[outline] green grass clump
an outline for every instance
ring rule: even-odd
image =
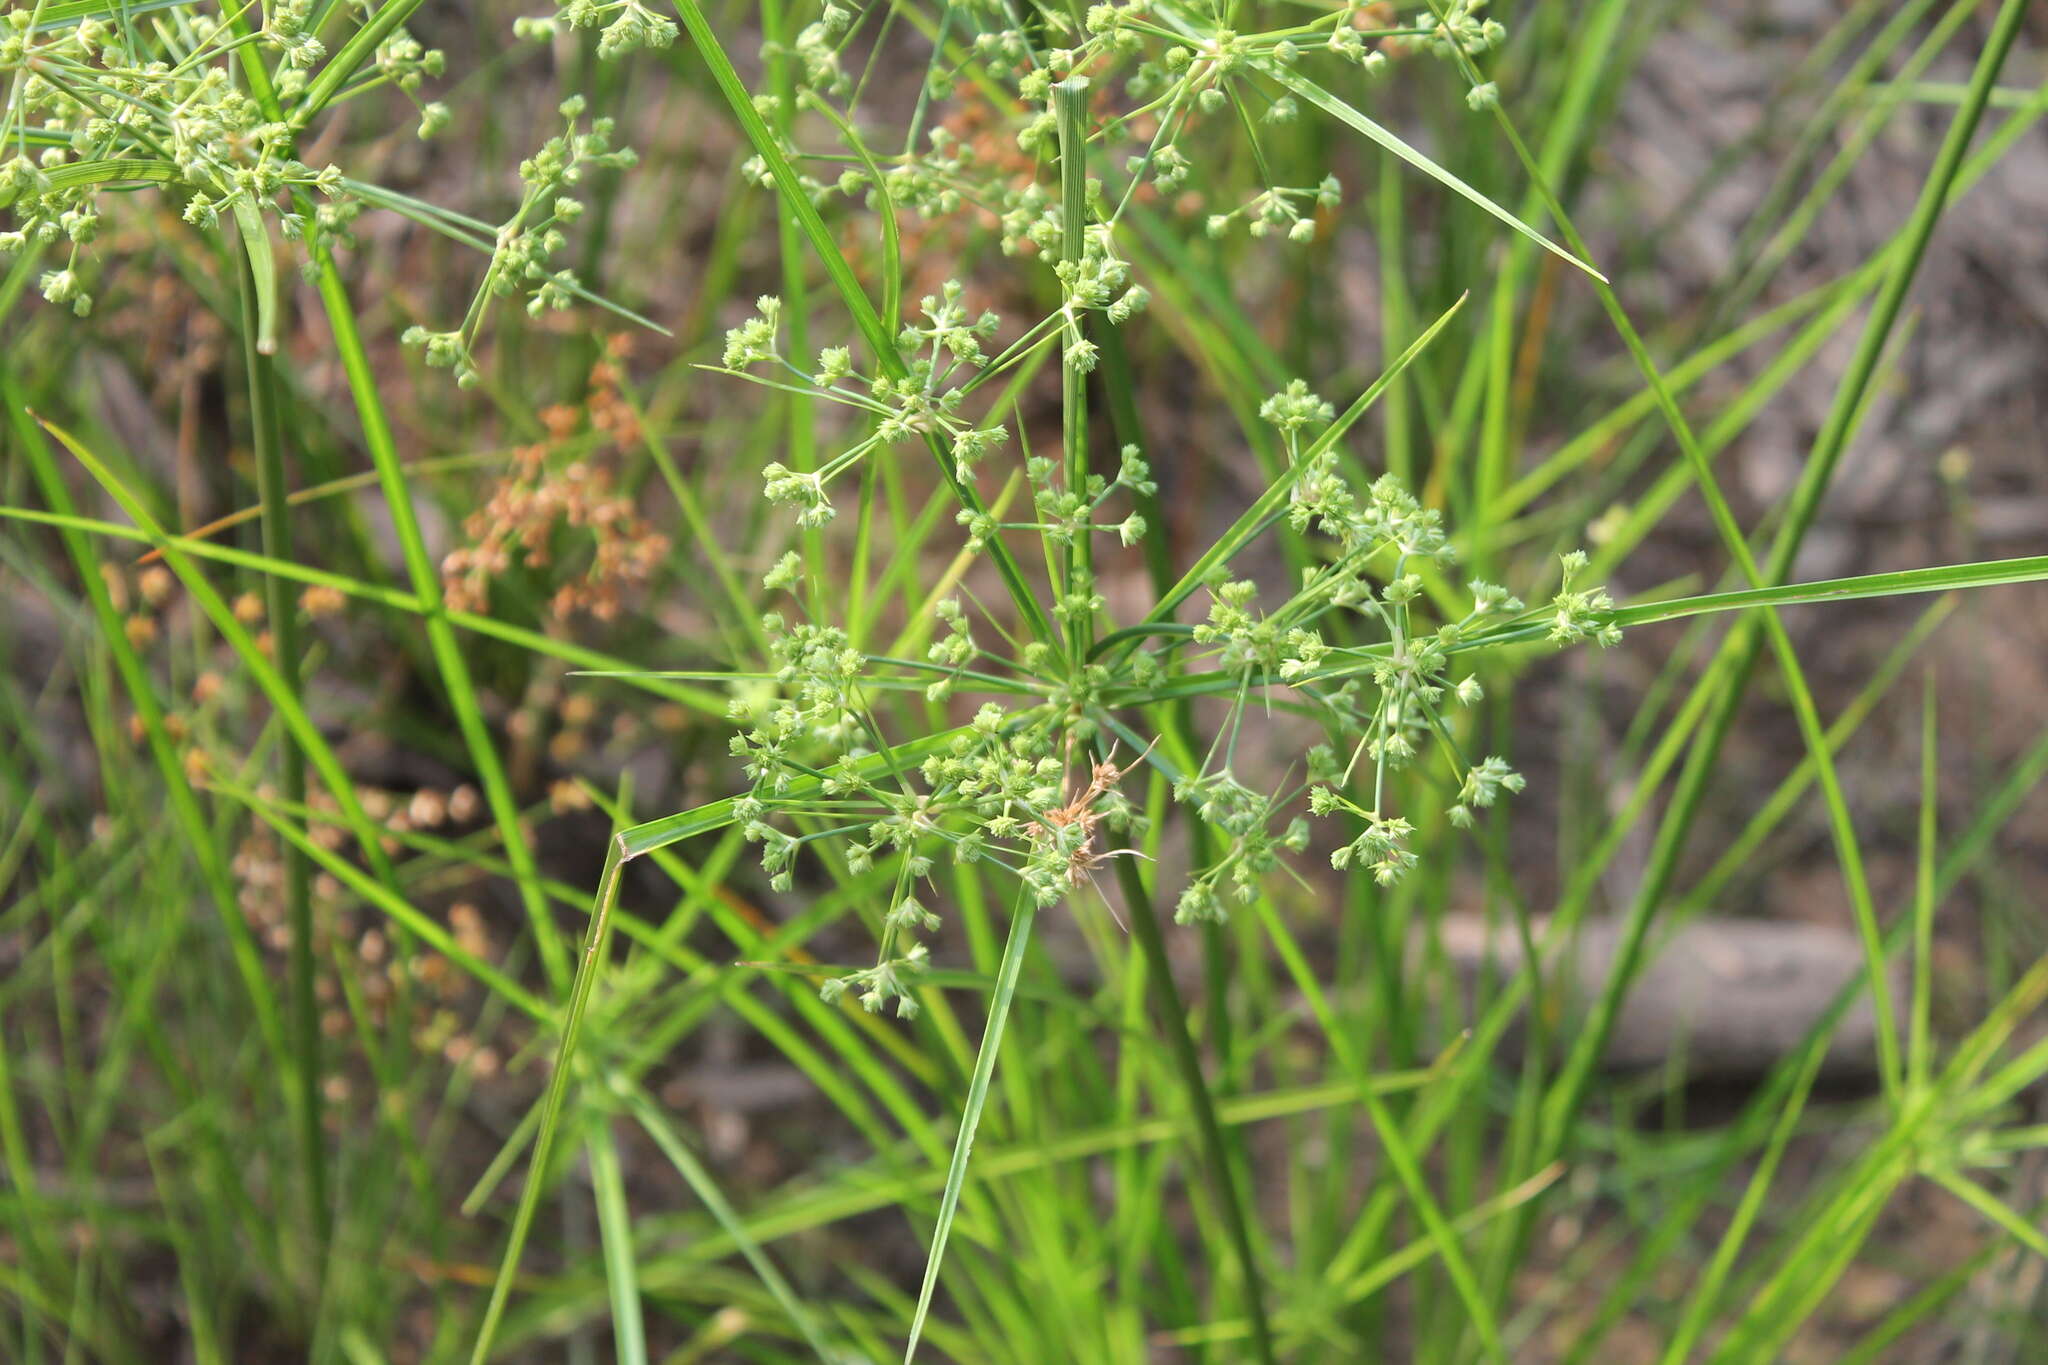
[[[0,571],[38,610],[0,628],[0,881],[8,952],[0,1090],[7,1359],[1149,1361],[1926,1358],[1963,1334],[2030,1349],[1986,1297],[2047,1248],[2029,1189],[2048,959],[1994,850],[2048,765],[2048,733],[1947,793],[1932,667],[1916,714],[1918,775],[1890,805],[1848,780],[1858,729],[1982,588],[2038,597],[2048,555],[1796,579],[1800,551],[1909,334],[1911,293],[1946,210],[2035,125],[2048,96],[2002,85],[2026,7],[1851,6],[1778,96],[1811,113],[1709,297],[1669,319],[1632,303],[1659,233],[1602,220],[1603,135],[1667,7],[1449,4],[848,5],[571,3],[544,17],[371,3],[36,2],[4,20],[5,422]],[[1627,994],[1665,932],[1760,879],[1801,830],[1825,835],[1864,970],[1726,1115],[1687,1123],[1683,1056],[1660,1077],[1602,1077]],[[1946,128],[1898,233],[1840,275],[1792,294],[1781,271],[1887,122],[1930,106]],[[1828,413],[1780,504],[1740,508],[1719,461],[1788,385],[1821,382]],[[139,404],[183,423],[168,464],[95,384],[141,369],[174,327],[199,357]],[[1816,653],[1831,614],[1925,593],[1867,679]],[[1792,766],[1724,819],[1733,739],[1789,710]],[[1834,1029],[1860,998],[1875,1005],[1873,1093],[1841,1101],[1818,1091]],[[1618,919],[1615,968],[1573,1012],[1552,975],[1579,926]],[[722,1066],[800,1081],[801,1098],[751,1121],[691,1092]],[[1460,977],[1442,916],[1474,906],[1520,951],[1515,971]],[[1904,1267],[1915,1293],[1874,1319],[1836,1293],[1862,1262]],[[1939,1258],[1892,1226],[1932,1197],[1963,1232]],[[1683,578],[1655,580],[1689,514],[1715,545]],[[1947,992],[1936,961],[1971,935],[1982,990]],[[1919,79],[1944,51],[1975,62],[1964,86]],[[1761,142],[1707,168],[1695,196],[1756,160]],[[1841,374],[1814,357],[1853,326]]]

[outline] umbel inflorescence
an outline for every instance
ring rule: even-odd
[[[1252,896],[1283,855],[1309,846],[1311,816],[1346,821],[1355,829],[1330,860],[1390,885],[1412,865],[1409,819],[1389,807],[1389,775],[1413,764],[1437,763],[1448,779],[1447,815],[1461,825],[1524,782],[1500,757],[1467,758],[1455,736],[1453,712],[1483,697],[1468,656],[1509,639],[1615,642],[1611,598],[1575,582],[1584,556],[1566,556],[1564,588],[1540,614],[1491,582],[1448,589],[1455,557],[1439,518],[1389,475],[1359,485],[1330,430],[1335,411],[1298,380],[1262,406],[1293,461],[1279,515],[1323,550],[1294,592],[1274,604],[1221,561],[1205,579],[1207,617],[1187,628],[1156,609],[1133,631],[1107,620],[1101,595],[1071,592],[1053,610],[1100,627],[1095,648],[1077,654],[1056,638],[1012,644],[1002,622],[942,598],[923,660],[880,658],[861,650],[844,627],[766,617],[774,694],[751,693],[731,706],[742,729],[731,744],[751,783],[734,812],[778,889],[793,887],[797,859],[825,844],[856,874],[894,860],[878,965],[827,985],[829,995],[854,987],[867,1007],[915,1011],[909,985],[928,954],[915,937],[939,925],[925,889],[941,861],[1005,868],[1039,906],[1055,904],[1086,885],[1103,859],[1127,853],[1142,820],[1118,780],[1146,762],[1171,775],[1174,800],[1211,832],[1215,856],[1189,871],[1177,905],[1181,921],[1219,919]],[[771,466],[767,492],[813,526],[830,516],[829,477],[888,446],[880,431],[904,427],[907,396],[891,383],[851,390],[849,361],[821,361],[810,375],[775,350],[775,301],[766,299],[758,316],[729,335],[725,361],[742,370],[775,373],[867,415],[873,430],[806,480]],[[970,550],[985,551],[996,537],[1033,533],[1055,549],[1091,537],[1130,546],[1147,528],[1117,504],[1153,490],[1151,471],[1137,449],[1122,450],[1113,478],[1093,475],[1078,493],[1050,458],[1023,461],[1038,519],[1018,522],[964,512]],[[1263,790],[1237,776],[1236,747],[1248,714],[1278,698],[1321,724],[1328,738],[1300,755],[1300,777]],[[926,739],[884,732],[886,700],[912,686],[932,701],[981,696],[969,723]],[[1166,698],[1221,697],[1229,712],[1200,752],[1180,732],[1137,730]],[[798,596],[804,568],[793,552],[768,574],[766,587]],[[944,409],[948,437],[988,431],[922,391],[913,406]],[[972,354],[1001,324],[979,320]],[[898,343],[909,356],[924,342],[913,328]],[[1452,599],[1464,605],[1450,617],[1432,610]]]
[[[1384,5],[1279,11],[1277,28],[1224,30],[1206,10],[1165,2],[1092,7],[1082,22],[1060,9],[955,6],[926,84],[934,105],[994,103],[1009,143],[955,133],[922,105],[896,156],[879,155],[832,104],[855,91],[842,57],[869,14],[832,4],[787,47],[763,54],[795,69],[792,100],[756,99],[774,143],[747,168],[761,184],[895,215],[977,216],[1058,295],[1055,310],[1010,334],[955,281],[913,307],[877,355],[831,345],[812,356],[787,352],[782,301],[768,296],[728,338],[717,369],[845,410],[853,433],[837,451],[800,467],[767,465],[763,492],[807,529],[825,527],[867,463],[923,444],[955,483],[965,551],[994,559],[1011,599],[1005,612],[953,596],[939,601],[922,659],[872,655],[842,623],[791,619],[821,600],[793,552],[765,580],[789,602],[763,622],[773,683],[732,703],[748,787],[734,811],[778,888],[791,888],[803,857],[831,858],[857,874],[886,869],[878,965],[825,987],[908,1015],[937,916],[933,873],[944,861],[1000,866],[1041,907],[1084,889],[1107,858],[1136,854],[1144,819],[1119,784],[1141,766],[1168,775],[1176,804],[1207,831],[1177,893],[1179,920],[1218,920],[1253,897],[1284,856],[1307,849],[1318,817],[1343,830],[1330,862],[1391,885],[1413,865],[1410,818],[1393,808],[1395,772],[1435,764],[1450,821],[1463,825],[1524,782],[1499,756],[1465,754],[1456,713],[1482,698],[1471,655],[1506,639],[1615,640],[1607,594],[1575,583],[1584,557],[1567,556],[1564,589],[1539,617],[1492,582],[1456,583],[1453,550],[1440,520],[1393,477],[1361,477],[1333,408],[1297,380],[1263,404],[1290,462],[1249,532],[1204,558],[1201,576],[1134,621],[1111,620],[1092,566],[1144,538],[1154,475],[1138,447],[1087,459],[1085,422],[1056,458],[1023,450],[985,401],[1013,371],[1051,351],[1067,376],[1070,419],[1104,333],[1143,312],[1150,295],[1118,246],[1132,206],[1203,187],[1202,164],[1232,150],[1247,154],[1264,188],[1198,214],[1200,232],[1311,241],[1344,192],[1327,172],[1289,179],[1262,145],[1261,129],[1303,115],[1292,73],[1315,66],[1378,73],[1395,57],[1422,51],[1469,66],[1504,36],[1477,3],[1458,3],[1399,26]],[[1250,714],[1278,706],[1319,723],[1326,739],[1305,749],[1277,785],[1245,777],[1237,750]],[[1231,571],[1252,536],[1281,519],[1315,547],[1312,565],[1284,595]],[[972,719],[936,734],[889,733],[890,702],[909,688]],[[804,110],[825,111],[841,147],[810,155],[792,133]],[[1004,517],[983,494],[1018,471],[1031,512]],[[1223,719],[1196,735],[1175,704],[1206,696],[1223,702]],[[1183,624],[1175,610],[1191,592],[1206,592],[1207,617]],[[1036,546],[1044,571],[1018,568],[1018,546]],[[1475,82],[1472,107],[1487,108],[1494,91]]]
[[[65,262],[42,277],[44,296],[84,314],[92,306],[80,267],[80,252],[98,237],[106,193],[140,184],[161,184],[180,196],[186,221],[207,228],[232,220],[244,232],[273,226],[286,238],[323,242],[341,241],[362,205],[339,166],[311,167],[298,158],[298,141],[309,123],[330,101],[384,86],[401,92],[416,105],[422,137],[447,123],[446,107],[418,99],[422,83],[445,69],[443,53],[425,48],[400,24],[342,62],[312,30],[309,0],[279,0],[260,9],[195,3],[156,8],[146,17],[57,20],[54,6],[16,6],[0,23],[0,75],[8,81],[8,99],[0,130],[0,201],[13,220],[0,239],[0,251],[61,249]]]
[[[98,17],[58,17],[73,6],[17,5],[0,22],[0,75],[8,94],[0,122],[0,254],[31,254],[47,262],[39,277],[42,296],[83,316],[93,307],[91,256],[111,195],[152,185],[175,197],[185,221],[206,230],[233,230],[263,274],[271,269],[273,235],[314,252],[350,244],[352,224],[367,207],[391,208],[489,255],[483,283],[461,326],[443,332],[414,327],[406,338],[467,384],[477,377],[471,350],[493,299],[523,294],[534,313],[589,297],[573,274],[552,263],[581,207],[578,187],[592,169],[629,166],[633,154],[613,145],[610,119],[584,119],[581,95],[561,103],[565,128],[517,168],[523,194],[512,217],[496,228],[429,207],[351,178],[340,165],[311,166],[299,150],[315,120],[333,104],[390,89],[412,104],[422,139],[445,129],[452,116],[445,104],[421,98],[425,83],[444,74],[446,58],[390,19],[412,6],[277,0],[254,6],[194,2]],[[657,27],[629,15],[616,20],[652,42]]]

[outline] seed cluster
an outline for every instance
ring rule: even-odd
[[[639,422],[619,386],[623,339],[615,339],[611,354],[592,368],[587,397],[582,406],[555,405],[541,414],[548,438],[517,449],[510,469],[463,524],[470,543],[450,552],[442,562],[444,600],[458,610],[487,611],[492,582],[520,566],[535,570],[550,566],[564,550],[565,531],[585,532],[590,548],[588,565],[577,574],[560,576],[549,605],[558,620],[583,612],[605,621],[618,616],[627,590],[646,581],[666,557],[670,542],[639,513],[632,498],[614,490],[610,473],[592,448],[591,436],[623,453],[639,441]]]

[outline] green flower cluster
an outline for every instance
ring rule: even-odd
[[[677,35],[676,23],[635,0],[569,0],[552,16],[524,17],[514,21],[514,36],[538,42],[553,37],[561,26],[574,30],[599,29],[598,56],[609,60],[643,48],[654,49],[670,47]]]
[[[361,207],[338,167],[315,170],[297,157],[301,130],[318,109],[310,72],[327,57],[326,45],[311,32],[309,0],[283,0],[267,8],[262,28],[252,33],[240,9],[223,15],[207,4],[178,5],[152,23],[114,23],[97,17],[62,23],[39,21],[43,7],[17,6],[0,20],[0,72],[10,91],[0,122],[0,205],[9,221],[0,234],[0,254],[63,249],[64,262],[41,276],[43,297],[83,315],[93,306],[80,255],[100,234],[104,195],[139,185],[161,185],[181,197],[185,220],[210,229],[231,216],[243,232],[262,231],[267,220],[287,239],[342,240]],[[383,34],[357,87],[392,85],[414,100],[421,81],[442,71],[442,53],[424,48],[400,26]],[[242,77],[236,50],[251,43],[279,55],[260,94]],[[421,105],[423,135],[436,120],[435,106]]]
[[[405,339],[466,385],[477,379],[473,350],[491,300],[522,294],[535,314],[587,296],[573,275],[551,264],[582,207],[577,187],[590,170],[631,165],[632,153],[613,146],[610,120],[583,121],[580,95],[560,106],[567,127],[518,168],[524,191],[516,213],[494,231],[352,180],[338,167],[311,168],[297,154],[308,127],[333,101],[396,89],[417,109],[423,139],[449,125],[448,107],[420,97],[425,82],[444,73],[445,59],[375,7],[350,1],[328,9],[309,0],[273,0],[257,9],[193,2],[154,6],[148,21],[47,20],[45,6],[18,6],[0,20],[0,75],[9,85],[0,125],[1,254],[63,250],[63,260],[41,274],[42,296],[83,316],[94,304],[83,253],[99,236],[105,194],[153,184],[178,197],[185,221],[209,230],[232,224],[253,256],[269,261],[272,235],[321,247],[350,246],[352,224],[369,204],[389,206],[491,254],[484,281],[461,327],[446,331],[410,328]],[[608,4],[579,0],[561,16],[573,27],[606,22],[599,47],[606,54],[673,41],[676,26],[631,0]],[[537,37],[533,21],[522,21],[518,31]]]
[[[1137,0],[1092,5],[1077,24],[1075,11],[1045,2],[1016,6],[986,1],[949,8],[946,33],[950,46],[931,66],[925,93],[934,102],[966,98],[980,111],[998,110],[1009,142],[1026,158],[1048,159],[1055,152],[1053,91],[1071,78],[1085,79],[1091,89],[1092,141],[1105,164],[1121,167],[1121,183],[1096,188],[1111,200],[1099,221],[1117,227],[1141,186],[1175,192],[1195,165],[1242,152],[1265,184],[1234,208],[1211,209],[1202,219],[1213,236],[1241,227],[1253,237],[1280,236],[1297,245],[1315,240],[1317,216],[1341,202],[1342,186],[1328,173],[1283,180],[1258,130],[1299,120],[1304,103],[1285,83],[1286,72],[1320,63],[1378,73],[1389,65],[1383,44],[1403,43],[1453,64],[1467,64],[1504,41],[1505,28],[1482,13],[1487,0],[1457,0],[1446,9],[1391,28],[1360,0],[1285,10],[1267,30],[1239,29],[1249,14],[1233,8],[1229,22],[1184,0]],[[815,203],[839,192],[878,208],[877,189],[885,187],[890,205],[937,219],[970,211],[998,218],[1005,251],[1058,252],[1058,202],[1035,179],[1024,178],[983,140],[965,140],[935,117],[918,120],[923,142],[881,162],[879,187],[871,165],[827,177],[806,172],[816,162],[793,140],[798,108],[780,108],[780,96],[760,94],[754,102],[780,132],[781,149]],[[791,58],[799,73],[795,100],[817,104],[848,95],[851,86],[841,56],[889,7],[858,11],[830,2],[791,44],[764,46],[763,61]],[[1471,107],[1488,108],[1497,95],[1491,83],[1472,87]],[[770,182],[765,162],[756,157],[746,167],[758,184]]]
[[[1001,321],[993,312],[970,313],[959,281],[947,281],[938,294],[924,297],[919,306],[921,320],[905,324],[893,341],[904,373],[861,373],[848,347],[824,347],[808,372],[781,351],[781,301],[772,295],[758,299],[754,316],[727,333],[719,369],[773,388],[808,393],[868,416],[873,426],[865,437],[815,471],[795,472],[778,462],[764,469],[764,493],[771,502],[793,506],[802,526],[822,526],[835,515],[828,491],[831,482],[878,450],[930,435],[943,441],[958,477],[963,480],[1008,437],[1003,426],[963,420],[959,410],[991,365],[982,343],[992,339]]]
[[[1099,591],[1055,599],[1052,615],[1103,627],[1102,647],[1086,653],[1042,639],[1014,646],[1001,618],[989,618],[988,644],[961,597],[940,599],[925,657],[916,661],[867,654],[840,627],[767,618],[775,693],[733,703],[744,729],[732,742],[750,785],[736,812],[777,888],[792,889],[806,850],[860,873],[895,859],[877,966],[828,985],[830,995],[853,988],[867,1006],[908,1012],[939,898],[919,888],[942,860],[1002,866],[1038,905],[1052,905],[1086,886],[1105,858],[1136,853],[1125,841],[1143,824],[1118,781],[1144,763],[1170,778],[1172,797],[1206,833],[1177,898],[1180,921],[1219,920],[1315,838],[1311,816],[1349,824],[1329,861],[1391,885],[1414,865],[1411,819],[1389,808],[1390,774],[1423,761],[1440,764],[1448,779],[1447,818],[1460,826],[1525,783],[1500,757],[1465,758],[1451,713],[1484,697],[1468,662],[1501,639],[1615,640],[1610,598],[1575,582],[1583,557],[1566,557],[1564,589],[1538,613],[1493,583],[1451,584],[1455,555],[1439,516],[1388,475],[1359,486],[1330,430],[1335,409],[1298,380],[1262,404],[1291,457],[1284,517],[1324,551],[1286,600],[1264,607],[1258,583],[1219,564],[1208,578],[1208,616],[1191,627],[1170,627],[1171,612],[1155,608],[1139,622],[1111,622]],[[1157,481],[1137,448],[1123,449],[1115,473],[1069,489],[1060,461],[1030,456],[1023,465],[1038,519],[1014,523],[963,510],[970,552],[990,553],[1001,537],[1032,535],[1053,555],[1112,534],[1126,546],[1144,530],[1137,512],[1121,523],[1100,518],[1110,499],[1153,497]],[[1265,790],[1247,781],[1237,748],[1248,712],[1279,699],[1321,723],[1326,739],[1306,754],[1306,776]],[[975,697],[974,718],[912,762],[876,700],[916,684],[933,705]],[[1231,708],[1205,754],[1190,754],[1182,734],[1134,730],[1163,696],[1218,696]],[[905,330],[905,354],[980,357],[980,336],[951,289],[924,307],[929,326]],[[727,336],[726,368],[778,363],[779,307],[765,299],[757,316]],[[823,479],[775,468],[769,495],[796,504],[802,521],[824,500]],[[807,570],[792,553],[767,576],[769,588],[796,592]],[[1114,734],[1145,746],[1126,766],[1103,743]],[[898,407],[871,405],[871,433],[904,420]],[[840,357],[800,380],[853,373]],[[1062,314],[1041,345],[1066,330]],[[1432,608],[1463,600],[1450,618]]]
[[[524,193],[514,214],[495,231],[486,275],[460,327],[437,332],[415,324],[402,335],[405,345],[421,348],[428,365],[452,370],[459,385],[469,387],[479,379],[472,350],[494,299],[526,295],[529,316],[564,308],[585,292],[574,274],[551,263],[567,242],[566,228],[582,215],[584,203],[575,195],[590,170],[627,168],[636,163],[631,149],[613,146],[614,120],[602,117],[583,123],[586,102],[580,94],[563,101],[557,110],[567,126],[517,169]]]

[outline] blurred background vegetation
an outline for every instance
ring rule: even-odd
[[[514,5],[421,4],[406,25],[448,62],[424,92],[454,112],[431,141],[397,92],[369,88],[316,122],[303,157],[491,225],[520,202],[516,172],[578,91],[640,160],[590,175],[561,260],[616,309],[500,310],[463,388],[399,339],[463,316],[486,268],[474,247],[374,205],[337,259],[396,465],[384,467],[318,294],[283,267],[274,361],[258,357],[235,236],[186,222],[173,194],[121,195],[87,257],[92,315],[41,302],[30,252],[6,275],[0,589],[0,1359],[30,1361],[464,1360],[529,1180],[540,1199],[492,1354],[505,1360],[883,1360],[901,1354],[1002,941],[1007,888],[951,868],[921,1016],[906,1023],[819,999],[821,974],[867,961],[886,875],[830,866],[776,892],[731,828],[627,864],[617,940],[591,993],[549,1169],[526,1166],[609,833],[741,791],[727,704],[762,682],[584,674],[758,670],[762,577],[792,546],[821,560],[875,640],[923,643],[930,602],[956,586],[994,600],[923,460],[871,461],[860,515],[809,541],[759,495],[762,466],[844,433],[801,400],[702,372],[760,293],[780,293],[820,345],[852,334],[691,40],[606,63],[581,33],[513,42]],[[1514,971],[1475,970],[1445,926],[1495,945],[1534,915],[1624,913],[1675,838],[1657,915],[1819,925],[1855,944],[1856,907],[1781,675],[1759,668],[1683,818],[1667,819],[1729,632],[1722,616],[1643,627],[1612,650],[1516,654],[1489,673],[1484,732],[1531,780],[1472,837],[1418,819],[1418,873],[1391,893],[1308,860],[1227,924],[1164,929],[1209,1094],[1194,1105],[1114,890],[1043,917],[1018,991],[925,1350],[958,1361],[1249,1361],[1261,1311],[1285,1360],[2042,1360],[2041,958],[2048,949],[2048,595],[2026,584],[1787,610],[1903,982],[1921,963],[1932,993],[1933,1088],[1901,1098],[1794,1037],[1756,1074],[1697,1076],[1680,1046],[1557,1107],[1571,1011],[1489,1033]],[[1257,405],[1298,375],[1343,405],[1464,294],[1471,297],[1350,442],[1365,477],[1392,470],[1444,513],[1466,563],[1543,600],[1560,551],[1582,546],[1622,602],[1742,586],[1669,430],[1586,278],[1334,119],[1306,119],[1260,134],[1281,184],[1343,183],[1306,246],[1203,233],[1206,214],[1257,193],[1265,168],[1221,150],[1183,194],[1147,197],[1121,243],[1153,302],[1093,380],[1099,441],[1141,440],[1159,485],[1151,539],[1098,565],[1111,614],[1138,612],[1268,485],[1284,456]],[[1521,0],[1488,74],[1688,413],[1743,526],[1770,545],[1995,22],[1982,3],[1768,0],[1734,6]],[[2023,23],[1790,577],[1803,581],[2041,553],[2048,508],[2047,25]],[[1544,207],[1509,145],[1445,64],[1408,60],[1345,95],[1477,190],[1540,224]],[[994,221],[903,218],[904,295],[964,280],[971,305],[1029,321],[1058,304],[1047,270],[1003,253]],[[844,54],[861,125],[899,130],[913,113],[942,6],[898,0],[863,19]],[[1044,176],[1001,109],[968,89],[929,114],[1001,173]],[[761,40],[815,18],[766,0],[705,11],[745,82],[766,89]],[[1402,1134],[1471,1264],[1465,1286],[1388,1167],[1368,1098]],[[1059,446],[1058,364],[1022,370],[1003,401],[1026,449]],[[257,515],[263,430],[285,457],[290,545],[264,542]],[[865,280],[879,270],[876,216],[834,199],[827,222]],[[1191,834],[1168,819],[1147,876],[1170,898]],[[132,527],[173,531],[211,604]],[[354,798],[295,771],[314,732]],[[279,658],[298,666],[290,716],[256,675]],[[1231,1176],[1206,1175],[1200,1113],[1216,1114]],[[1299,568],[1278,543],[1239,567],[1271,583]],[[406,555],[425,552],[448,610],[428,612]],[[300,1050],[293,975],[307,983],[318,1065]],[[391,470],[401,467],[416,531],[392,518]],[[1230,1190],[1252,1215],[1236,1248]]]

